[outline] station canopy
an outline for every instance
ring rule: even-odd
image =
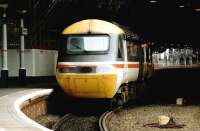
[[[114,21],[122,25],[128,26],[131,30],[140,36],[147,41],[152,41],[162,45],[167,43],[182,44],[190,44],[196,47],[200,47],[200,40],[199,36],[200,26],[199,27],[200,19],[200,0],[86,0],[88,1],[80,0],[15,0],[2,0],[0,3],[8,3],[9,6],[7,12],[9,19],[14,19],[18,17],[17,10],[22,9],[27,9],[28,11],[26,15],[26,23],[30,28],[34,27],[36,29],[30,29],[33,31],[40,30],[43,22],[49,33],[55,32],[54,34],[62,32],[64,28],[78,21],[86,19],[100,19],[108,21]]]

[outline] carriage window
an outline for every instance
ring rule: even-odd
[[[68,51],[73,52],[98,52],[107,51],[109,47],[109,37],[106,35],[98,35],[100,36],[94,35],[96,36],[72,36],[68,38],[68,45],[67,47]]]
[[[132,42],[128,42],[127,40],[127,52],[128,60],[133,61],[137,60],[139,55],[138,54],[138,49],[139,49],[138,45],[137,45]]]
[[[123,52],[124,54],[123,49],[123,42],[120,38],[119,40],[118,53],[117,58],[118,56],[118,60],[123,60],[124,55]]]

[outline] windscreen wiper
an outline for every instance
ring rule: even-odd
[[[79,49],[85,53],[87,53],[89,52],[85,50],[77,45],[73,45],[73,47],[76,47],[74,48]]]
[[[77,45],[71,45],[74,47],[77,49],[83,50],[82,49],[82,48]]]

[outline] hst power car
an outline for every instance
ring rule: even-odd
[[[143,43],[138,39],[136,39],[135,34],[117,25],[103,20],[93,19],[87,19],[75,23],[64,29],[62,33],[62,39],[60,43],[60,47],[59,51],[56,77],[59,84],[63,90],[66,94],[74,97],[79,98],[96,99],[94,98],[102,99],[106,98],[111,99],[116,98],[116,100],[121,102],[125,102],[131,97],[137,97],[137,90],[143,87],[135,83],[142,83],[151,76],[153,67],[152,65],[151,44],[147,43]]]

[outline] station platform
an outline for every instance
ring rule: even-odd
[[[154,64],[154,69],[157,70],[170,69],[189,69],[196,68],[200,68],[200,64],[185,65],[173,65],[159,64]]]
[[[0,88],[0,131],[28,131],[26,130],[33,131],[51,131],[51,130],[38,124],[28,117],[21,111],[21,107],[24,101],[30,100],[36,97],[44,95],[48,95],[54,90],[51,88],[47,87],[47,85],[43,84],[36,84],[34,85],[29,85],[21,87],[17,87]]]

